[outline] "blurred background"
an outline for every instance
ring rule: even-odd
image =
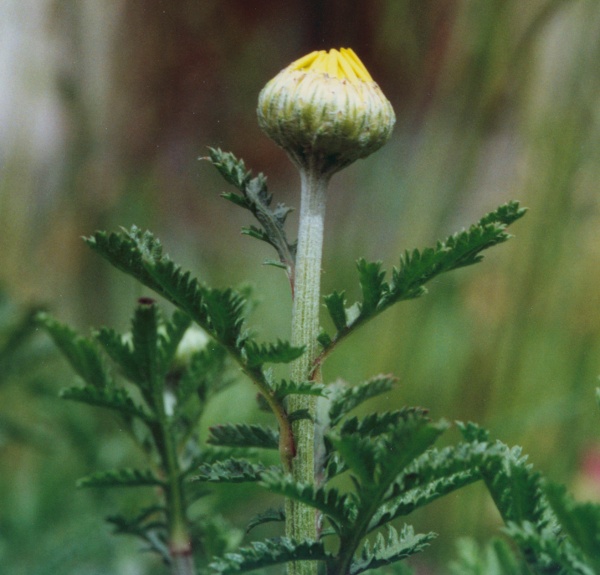
[[[84,332],[104,324],[127,330],[129,313],[143,290],[88,251],[80,236],[134,224],[158,234],[170,255],[214,286],[250,282],[261,305],[252,320],[264,338],[288,337],[290,300],[283,272],[260,264],[271,255],[267,246],[238,234],[251,216],[218,197],[227,187],[209,164],[198,160],[210,145],[230,150],[267,176],[277,201],[298,205],[298,176],[284,154],[260,132],[255,119],[256,96],[264,84],[291,61],[315,49],[352,46],[392,102],[398,121],[392,141],[378,153],[334,176],[329,196],[323,282],[324,293],[344,288],[352,301],[358,294],[354,262],[359,256],[383,260],[389,270],[404,249],[431,245],[513,198],[531,209],[514,227],[515,239],[486,253],[483,263],[439,278],[424,298],[396,306],[345,343],[325,367],[325,378],[358,382],[376,373],[393,372],[400,377],[399,391],[380,406],[415,404],[429,407],[434,417],[477,421],[506,443],[523,445],[535,467],[554,480],[565,481],[580,499],[600,498],[600,423],[594,397],[600,366],[600,33],[600,4],[595,0],[316,0],[203,2],[194,0],[5,0],[0,3],[0,249],[0,327],[4,356],[0,355],[0,556],[2,573],[37,575],[45,573],[131,575],[162,571],[134,542],[112,536],[102,517],[137,504],[132,493],[76,491],[78,476],[128,462],[133,448],[104,411],[58,400],[58,389],[75,381],[47,340],[28,324],[32,307],[43,306]],[[441,536],[417,564],[420,573],[443,573],[457,536],[487,537],[499,530],[499,520],[482,488],[475,485],[411,518],[419,530],[436,530]],[[211,408],[211,420],[254,418],[253,389],[243,380],[230,392],[248,399],[246,411],[232,414],[225,396]],[[233,491],[222,497],[221,508],[240,527],[263,503],[245,507],[248,490]],[[23,329],[17,346],[8,334]]]

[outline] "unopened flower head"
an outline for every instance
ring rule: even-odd
[[[260,93],[258,105],[258,118],[261,128],[278,144],[285,149],[295,163],[301,167],[315,166],[325,173],[333,173],[360,158],[364,158],[378,149],[388,140],[395,122],[395,115],[391,105],[356,54],[350,48],[337,50],[315,51],[294,62],[269,81]]]

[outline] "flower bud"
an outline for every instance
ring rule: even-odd
[[[389,138],[395,122],[395,115],[391,105],[356,54],[350,49],[315,51],[294,62],[269,81],[260,93],[257,112],[260,127],[279,145],[286,151],[294,162],[301,168],[315,167],[325,174],[332,174],[360,158],[364,158],[381,147]]]

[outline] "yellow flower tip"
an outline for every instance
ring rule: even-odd
[[[391,105],[354,51],[349,48],[315,51],[295,61],[273,78],[261,91],[258,104],[258,118],[261,128],[278,144],[287,151],[294,162],[301,167],[315,166],[324,173],[331,174],[356,160],[367,156],[379,148],[388,140],[395,122],[395,116]]]
[[[343,80],[372,82],[373,80],[371,76],[362,62],[351,48],[341,48],[340,50],[332,49],[328,52],[324,50],[315,51],[293,62],[287,70],[307,71],[326,74],[331,77],[337,78]]]

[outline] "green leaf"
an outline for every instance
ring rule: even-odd
[[[482,261],[481,252],[510,238],[505,228],[524,215],[526,210],[519,207],[518,202],[511,202],[484,216],[477,224],[466,230],[448,237],[444,242],[438,242],[435,248],[428,248],[420,252],[419,250],[407,251],[401,258],[399,268],[393,270],[392,281],[389,287],[389,293],[379,305],[384,307],[394,302],[417,297],[424,293],[423,285],[441,273],[467,266]]]
[[[389,431],[393,427],[398,425],[411,414],[418,413],[424,415],[428,412],[420,408],[409,408],[407,407],[400,410],[390,412],[376,413],[372,413],[362,418],[354,417],[345,420],[338,431],[343,435],[355,433],[361,436],[376,437]]]
[[[173,313],[170,320],[164,323],[164,332],[159,332],[159,347],[161,358],[161,363],[165,369],[169,369],[175,359],[178,347],[187,331],[191,327],[192,321],[189,315],[181,311],[176,309]]]
[[[346,328],[348,320],[345,307],[346,301],[344,292],[339,293],[334,291],[333,293],[324,297],[324,303],[338,332]]]
[[[245,209],[250,211],[262,227],[262,230],[253,226],[243,229],[243,233],[268,243],[277,251],[281,266],[285,268],[290,279],[293,275],[293,270],[296,252],[296,244],[288,241],[284,227],[287,217],[293,209],[282,204],[277,204],[275,208],[271,209],[272,195],[267,192],[266,178],[262,173],[253,178],[251,172],[247,170],[243,161],[237,158],[231,153],[224,152],[219,149],[209,148],[209,159],[227,181],[238,189],[242,195],[227,193],[221,194],[224,198]]]
[[[423,534],[415,534],[412,527],[405,525],[400,534],[393,527],[388,527],[388,535],[386,539],[380,532],[372,545],[368,541],[364,543],[359,556],[353,560],[350,570],[350,575],[357,575],[364,572],[382,567],[407,558],[424,550],[437,535],[433,533]]]
[[[246,528],[246,533],[249,533],[253,528],[257,527],[266,523],[275,522],[281,522],[285,521],[285,512],[283,508],[277,509],[272,509],[272,508],[262,513],[258,514],[250,520]]]
[[[330,437],[330,441],[341,457],[343,461],[363,484],[373,484],[375,479],[375,472],[377,457],[377,450],[369,438],[363,438],[356,434],[334,437]]]
[[[362,258],[357,261],[357,267],[359,275],[359,280],[362,292],[362,301],[360,305],[360,310],[361,316],[369,316],[375,312],[384,295],[387,291],[388,287],[384,280],[385,272],[381,270],[382,262],[368,262]]]
[[[366,262],[363,258],[357,262],[362,298],[360,304],[345,308],[341,294],[337,292],[325,298],[325,303],[336,326],[337,332],[333,338],[324,333],[319,336],[319,341],[323,348],[322,356],[326,357],[333,348],[358,327],[395,303],[406,300],[416,298],[426,293],[425,284],[442,273],[477,263],[482,259],[481,252],[510,238],[505,228],[524,215],[526,210],[519,207],[518,202],[510,202],[485,216],[469,229],[453,235],[432,247],[421,250],[406,251],[400,259],[400,266],[392,270],[392,278],[389,283],[384,280],[386,272],[381,269],[381,262]]]
[[[580,548],[591,562],[595,572],[600,572],[600,506],[596,503],[577,503],[568,495],[564,486],[548,482],[544,487],[544,492],[563,530],[575,545]]]
[[[345,524],[354,520],[357,513],[357,507],[352,494],[340,494],[338,490],[334,488],[327,489],[310,484],[297,483],[289,476],[282,475],[281,471],[275,470],[263,474],[260,484],[271,492],[305,504],[319,510],[326,515],[338,532]]]
[[[477,471],[462,471],[447,477],[443,477],[404,493],[390,502],[386,503],[379,508],[370,521],[367,532],[371,532],[396,519],[404,517],[442,497],[473,483],[481,478]]]
[[[162,387],[168,366],[161,365],[158,344],[158,331],[160,320],[158,307],[152,303],[148,305],[142,304],[137,307],[133,316],[132,325],[133,358],[136,364],[140,378],[139,383],[143,386],[153,390]]]
[[[280,381],[272,384],[271,387],[274,396],[281,401],[286,397],[290,395],[310,395],[320,397],[327,397],[327,389],[325,385],[310,381],[304,382],[297,382],[285,380]]]
[[[60,392],[60,398],[77,401],[118,411],[125,415],[137,417],[143,421],[150,422],[154,420],[153,416],[141,406],[136,405],[126,390],[117,388],[99,389],[92,386],[87,386],[83,387],[75,387],[64,389]]]
[[[161,242],[148,231],[144,232],[133,225],[129,231],[123,229],[121,233],[115,233],[97,232],[92,236],[84,239],[88,246],[98,253],[115,267],[139,280],[139,281],[165,298],[166,294],[160,284],[156,282],[145,266],[145,260],[157,261],[163,257]]]
[[[243,314],[245,305],[245,300],[242,295],[230,288],[224,290],[210,289],[206,291],[204,301],[208,315],[209,322],[207,326],[209,332],[213,334],[219,342],[228,347],[234,348],[238,345],[242,327],[244,320]]]
[[[345,415],[362,403],[374,397],[390,391],[397,381],[393,376],[387,375],[380,375],[356,386],[344,388],[339,391],[336,390],[332,395],[332,400],[329,412],[330,424],[333,427],[338,424]]]
[[[541,501],[541,474],[532,471],[532,466],[526,463],[526,458],[521,456],[521,449],[517,447],[510,449],[505,445],[504,453],[497,455],[495,454],[486,458],[480,468],[485,483],[499,511],[505,522],[521,523],[526,520],[535,524],[544,521],[544,507]]]
[[[87,383],[99,389],[110,386],[111,382],[100,355],[93,341],[80,336],[68,326],[57,321],[45,313],[41,313],[36,317],[40,324],[44,327],[63,354],[67,359],[76,373]]]
[[[163,482],[150,470],[127,469],[118,469],[114,470],[97,472],[81,479],[77,482],[77,486],[81,488],[86,487],[129,487],[152,486],[162,486]]]
[[[233,447],[255,447],[269,449],[278,449],[279,445],[279,433],[277,430],[257,424],[222,424],[210,428],[207,443],[214,445]]]
[[[481,550],[473,539],[461,538],[457,543],[458,559],[450,563],[449,567],[451,575],[526,575],[531,572],[518,561],[507,543],[499,539],[494,539]]]
[[[197,474],[191,477],[191,481],[221,483],[231,483],[254,482],[261,480],[263,474],[269,469],[261,464],[255,464],[243,459],[236,459],[232,458],[230,459],[209,464],[201,464],[197,470]]]
[[[145,382],[142,375],[138,370],[138,363],[134,357],[132,338],[124,336],[115,330],[110,328],[103,327],[95,333],[95,338],[107,354],[119,367],[123,375],[130,381],[142,386]]]
[[[267,344],[258,344],[252,340],[247,340],[244,345],[244,351],[248,366],[252,368],[261,366],[265,363],[282,363],[287,364],[299,358],[304,353],[305,347],[293,347],[289,342],[279,340],[275,343]]]
[[[327,561],[331,557],[325,550],[322,542],[308,541],[297,542],[285,537],[274,539],[269,539],[263,542],[253,542],[250,547],[242,548],[234,553],[226,554],[223,558],[214,560],[209,566],[215,574],[226,575],[248,572],[257,569],[285,563],[292,561]]]

